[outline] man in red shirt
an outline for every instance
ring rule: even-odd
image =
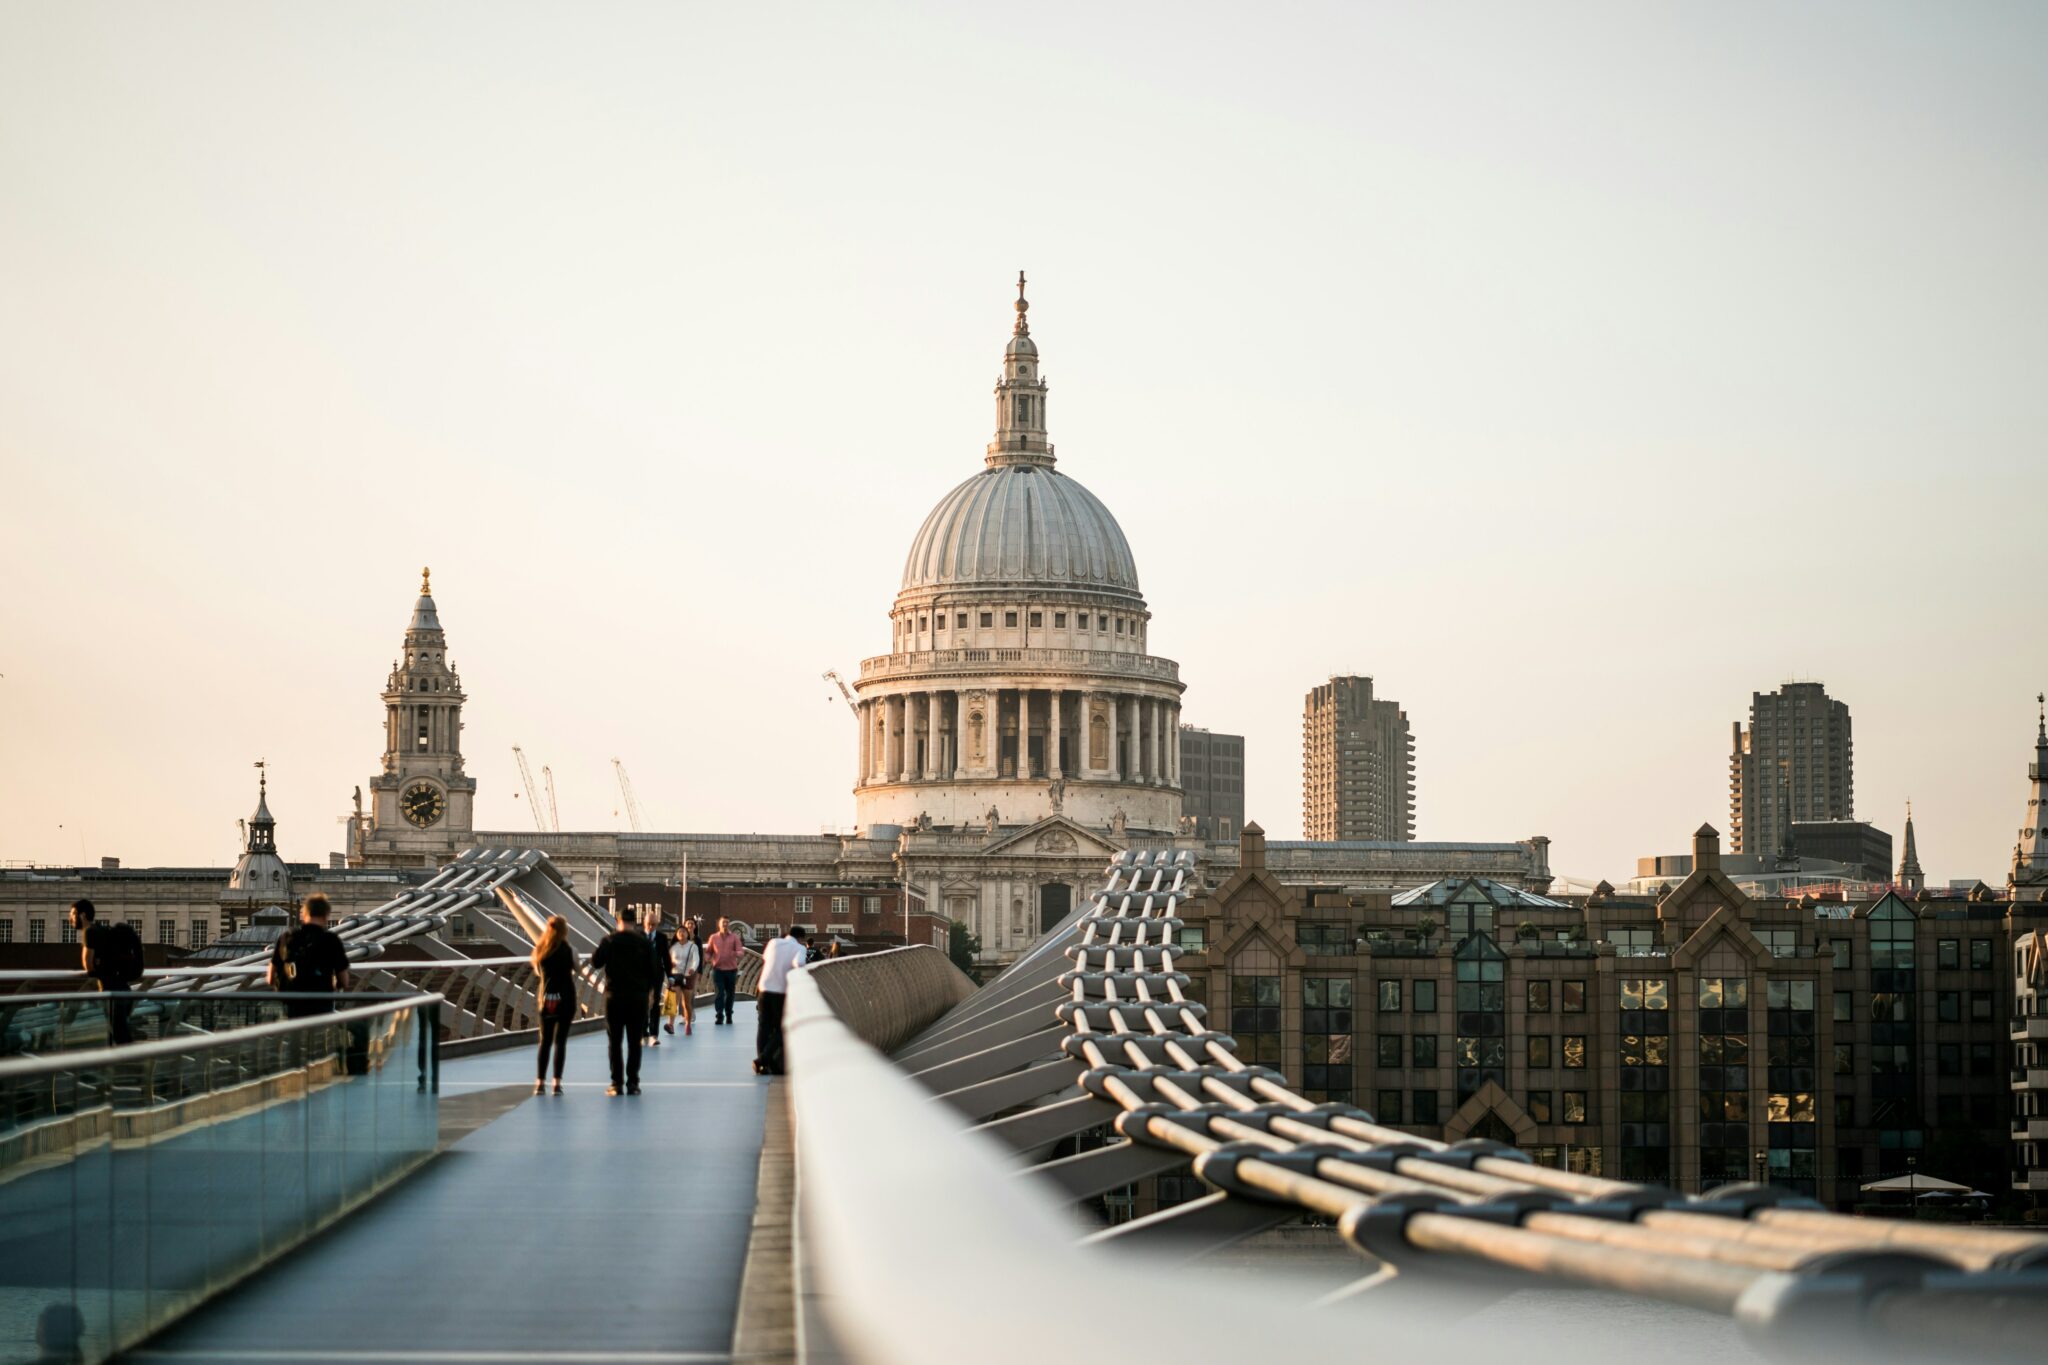
[[[738,971],[744,949],[742,939],[730,929],[727,917],[720,916],[716,929],[706,946],[714,979],[714,1024],[731,1024]]]

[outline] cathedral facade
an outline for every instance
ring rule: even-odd
[[[351,819],[349,864],[370,869],[436,866],[472,846],[540,847],[591,896],[621,884],[790,885],[905,890],[921,908],[967,925],[992,965],[1009,960],[1077,905],[1113,855],[1131,843],[1196,842],[1183,828],[1179,744],[1182,686],[1177,663],[1151,652],[1152,621],[1126,534],[1106,505],[1058,467],[1047,423],[1047,388],[1020,278],[1014,320],[995,387],[996,425],[979,470],[944,495],[914,534],[890,615],[889,652],[863,660],[856,685],[852,835],[478,831],[460,747],[462,691],[425,581],[385,690],[385,757]],[[1545,839],[1509,843],[1274,845],[1280,875],[1315,884],[1392,887],[1475,874],[1540,891],[1549,885]],[[1206,866],[1234,866],[1233,841],[1211,847]]]

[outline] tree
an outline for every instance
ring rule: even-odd
[[[948,955],[950,960],[965,973],[973,974],[982,945],[978,937],[972,933],[964,922],[956,920],[950,922],[948,936]]]

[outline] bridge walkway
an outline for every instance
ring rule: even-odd
[[[741,1000],[733,1027],[708,1026],[643,1053],[643,1096],[610,1098],[603,1034],[571,1040],[564,1097],[531,1097],[456,1142],[422,1170],[311,1243],[164,1331],[129,1358],[160,1361],[362,1361],[456,1365],[460,1362],[723,1362],[729,1359],[755,1196],[769,1082],[753,1076],[754,1006]],[[523,1049],[446,1062],[441,1076],[444,1100],[512,1085],[532,1086],[533,1053]]]

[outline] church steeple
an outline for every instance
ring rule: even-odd
[[[460,678],[448,657],[446,637],[431,590],[430,570],[423,569],[419,593],[405,633],[401,658],[393,663],[383,695],[386,731],[382,771],[370,780],[373,808],[353,824],[351,859],[353,865],[440,865],[466,845],[472,828],[476,780],[466,774],[461,744],[463,695]]]
[[[1029,332],[1025,274],[1020,270],[1012,338],[1005,348],[1002,376],[994,390],[998,400],[997,433],[987,448],[986,464],[992,467],[1013,464],[1053,465],[1054,451],[1048,439],[1045,412],[1047,387],[1039,373],[1038,350]]]
[[[1903,839],[1903,852],[1895,880],[1899,884],[1915,894],[1925,888],[1925,877],[1918,858],[1910,799],[1907,808]]]
[[[2037,694],[2037,733],[2034,760],[2029,767],[2029,795],[2024,821],[2014,853],[2008,888],[2013,899],[2034,902],[2048,900],[2048,695]]]
[[[259,760],[255,765],[259,771],[259,803],[248,824],[245,853],[275,852],[275,821],[268,809],[267,802],[267,761]]]

